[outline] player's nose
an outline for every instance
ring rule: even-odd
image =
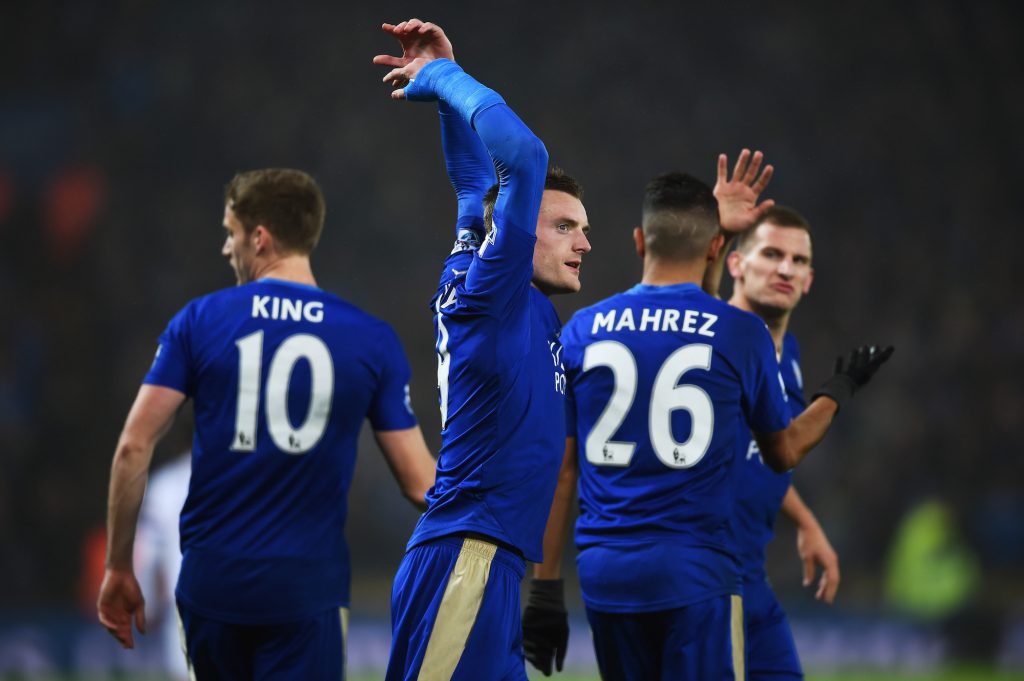
[[[574,245],[574,251],[580,253],[586,253],[590,252],[592,247],[586,234],[581,232],[580,237]]]

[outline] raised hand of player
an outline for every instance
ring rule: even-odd
[[[144,635],[146,631],[144,600],[140,587],[133,573],[108,568],[105,573],[97,602],[98,618],[101,624],[126,648],[130,649],[134,647],[132,620],[134,616],[136,629]]]
[[[755,151],[752,156],[749,149],[743,149],[736,162],[731,180],[728,176],[728,160],[726,154],[719,154],[717,170],[717,180],[713,191],[719,205],[720,221],[723,231],[734,234],[745,231],[755,226],[764,214],[774,205],[774,201],[770,199],[758,203],[758,199],[772,178],[775,169],[769,164],[758,174],[763,162],[763,152]]]
[[[871,378],[883,364],[887,361],[894,351],[894,346],[883,347],[872,345],[864,345],[852,350],[845,364],[842,357],[837,358],[835,373],[846,375],[854,382],[855,386],[859,388],[868,383]]]
[[[564,603],[564,588],[562,579],[543,580],[534,578],[530,584],[530,590],[527,605],[522,618],[524,652],[527,660],[546,676],[551,676],[553,663],[558,672],[562,670],[567,647],[569,631],[567,613]]]
[[[373,58],[373,63],[393,68],[383,79],[385,83],[390,83],[394,89],[391,95],[393,99],[405,99],[404,89],[423,67],[432,60],[445,58],[455,61],[451,43],[440,27],[435,24],[415,19],[411,19],[395,25],[386,23],[382,24],[382,30],[398,39],[403,51],[402,56],[378,55]]]
[[[824,395],[834,400],[840,409],[855,393],[859,389],[869,382],[872,377],[885,362],[890,358],[894,351],[894,346],[863,345],[853,350],[845,360],[841,357],[837,358],[833,376],[824,383],[814,394],[814,398]]]
[[[840,581],[840,574],[838,557],[820,526],[816,525],[799,527],[797,531],[797,550],[803,565],[803,586],[810,586],[814,579],[818,565],[823,569],[817,587],[815,595],[816,600],[823,600],[829,604],[833,603]]]

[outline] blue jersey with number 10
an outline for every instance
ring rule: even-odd
[[[576,434],[579,450],[581,515],[576,528],[579,576],[586,606],[604,612],[645,612],[677,608],[723,594],[739,594],[740,572],[728,541],[728,525],[734,508],[736,447],[743,421],[753,430],[773,432],[784,429],[790,420],[771,338],[762,320],[708,295],[691,283],[666,286],[640,285],[576,313],[562,333],[567,380],[568,420]]]
[[[195,426],[190,489],[181,517],[182,566],[176,596],[197,612],[230,623],[265,623],[298,620],[349,603],[349,561],[344,529],[358,435],[367,416],[375,430],[400,430],[416,425],[408,404],[409,366],[391,327],[318,288],[268,278],[196,299],[175,316],[160,339],[157,357],[144,382],[179,390],[194,400]]]

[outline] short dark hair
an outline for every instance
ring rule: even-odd
[[[642,226],[646,252],[655,258],[686,261],[704,257],[713,238],[718,234],[720,227],[717,201],[710,187],[689,174],[678,172],[668,172],[653,178],[646,186],[642,209]]]
[[[325,213],[325,202],[321,191],[315,180],[308,174],[299,170],[270,168],[237,173],[225,187],[225,200],[248,234],[261,224],[274,236],[283,251],[309,255],[317,244],[323,228]]]
[[[744,231],[737,236],[735,243],[736,250],[744,252],[749,248],[753,234],[760,225],[766,223],[781,227],[801,229],[811,235],[812,231],[811,226],[804,216],[794,209],[784,206],[776,205],[769,209],[754,228]]]
[[[545,180],[544,189],[564,192],[582,201],[583,195],[583,187],[576,179],[557,166],[553,166],[548,170]],[[483,198],[484,212],[484,223],[488,230],[492,228],[493,212],[499,189],[499,185],[495,183],[485,194]]]

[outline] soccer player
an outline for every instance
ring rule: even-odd
[[[543,144],[494,91],[478,83],[454,63],[450,43],[438,27],[414,20],[383,28],[402,43],[403,57],[379,55],[374,62],[395,67],[384,79],[396,85],[395,99],[438,100],[447,169],[458,198],[457,241],[445,263],[432,305],[435,315],[442,436],[435,486],[428,495],[428,508],[416,527],[394,583],[392,598],[393,642],[386,679],[526,679],[521,642],[519,587],[527,560],[541,561],[542,536],[564,448],[565,429],[559,319],[547,296],[578,291],[581,259],[589,250],[587,217],[577,184],[562,172],[546,173],[548,156]],[[498,187],[483,200],[497,167]]]
[[[753,432],[766,462],[779,472],[795,466],[824,435],[840,405],[871,377],[890,352],[870,349],[855,352],[850,366],[842,366],[801,416],[791,420],[770,335],[761,320],[705,293],[700,287],[708,263],[716,259],[724,241],[719,232],[719,206],[710,188],[689,175],[673,172],[653,179],[646,188],[641,227],[634,230],[635,249],[644,262],[641,284],[576,313],[562,331],[563,359],[568,377],[567,408],[571,432],[545,541],[545,553],[557,563],[537,565],[523,625],[527,658],[547,673],[553,657],[563,656],[566,627],[559,583],[557,568],[578,463],[581,514],[576,529],[578,571],[599,667],[603,679],[744,679],[741,579],[726,533],[734,505],[736,450],[742,424]],[[743,154],[733,180],[757,188],[755,162]],[[748,227],[756,206],[736,223],[723,213],[721,226],[734,232]]]
[[[773,534],[774,520],[780,509],[798,525],[798,550],[804,562],[804,584],[812,583],[817,564],[824,568],[815,596],[831,604],[840,580],[838,559],[819,523],[791,483],[791,472],[776,473],[764,465],[755,439],[741,431],[737,477],[737,502],[731,526],[735,550],[742,571],[748,678],[752,681],[804,678],[788,621],[772,590],[765,572],[765,549]],[[804,217],[790,208],[773,206],[754,229],[740,233],[726,263],[734,283],[730,304],[759,316],[766,324],[775,347],[791,413],[795,417],[806,407],[797,338],[787,331],[791,315],[803,295],[810,291],[813,276],[810,226]]]
[[[109,496],[107,567],[98,603],[99,621],[127,648],[133,647],[132,618],[141,633],[145,631],[143,597],[132,566],[132,544],[154,446],[186,399],[193,399],[195,420],[191,484],[181,516],[182,563],[176,594],[191,671],[199,678],[234,679],[269,678],[336,679],[344,677],[344,638],[349,598],[349,550],[344,537],[347,497],[361,424],[367,418],[404,495],[421,507],[435,467],[408,403],[409,366],[392,328],[317,286],[309,259],[323,228],[324,200],[312,177],[297,170],[267,169],[237,174],[226,187],[224,219],[226,238],[222,251],[236,273],[238,286],[193,300],[176,315],[161,336],[156,357],[130,411],[113,458]]]

